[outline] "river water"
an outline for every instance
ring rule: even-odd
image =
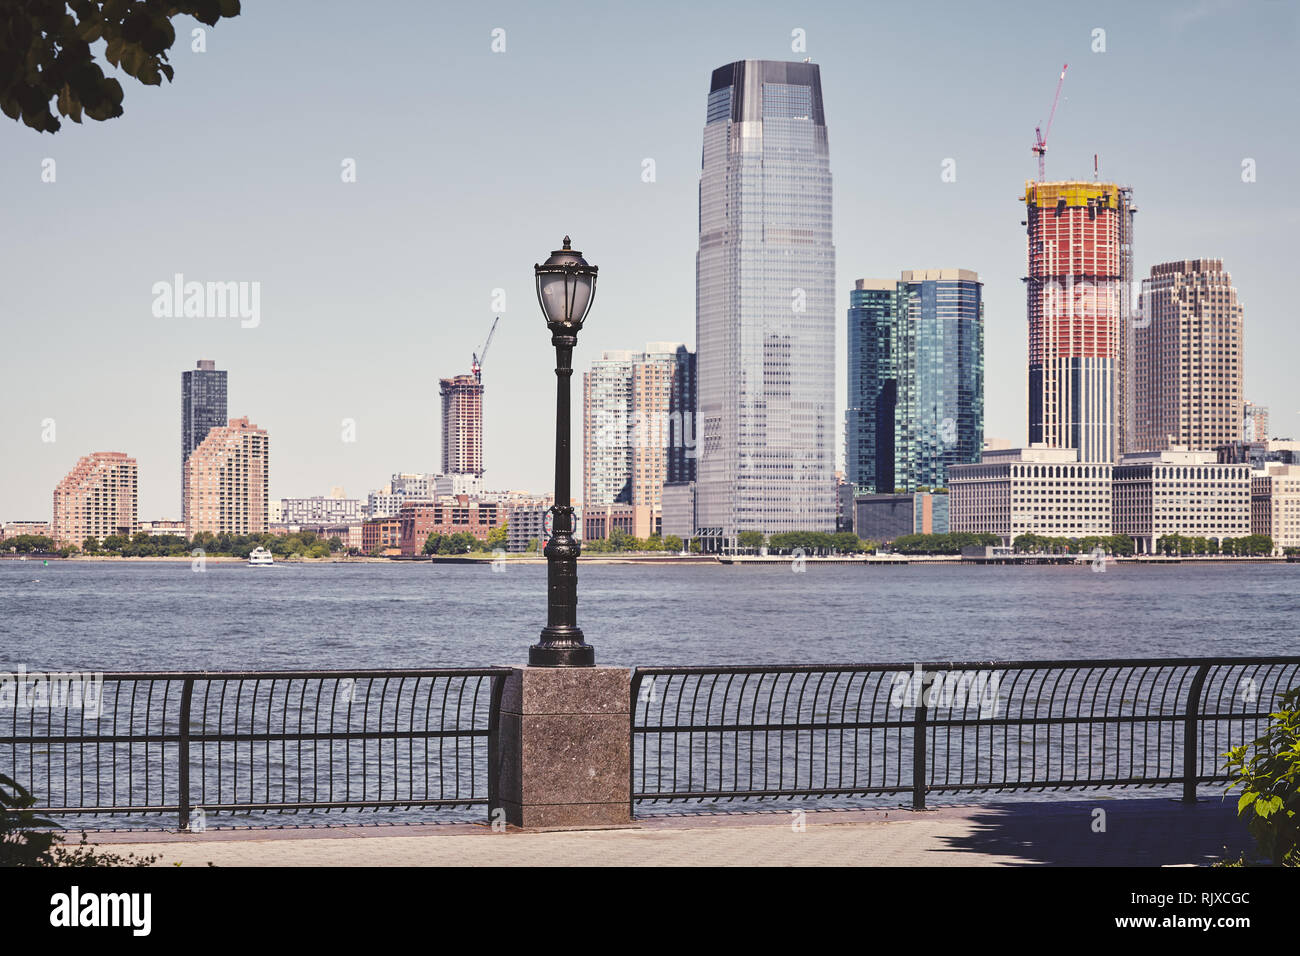
[[[1089,567],[847,566],[809,563],[801,574],[785,566],[754,567],[581,564],[578,618],[602,665],[813,663],[1290,654],[1299,652],[1300,565],[1111,566],[1099,574]],[[211,563],[199,574],[186,563],[0,562],[0,668],[91,670],[359,668],[520,665],[545,622],[545,566],[509,565],[497,573],[487,564],[286,564],[263,568]]]

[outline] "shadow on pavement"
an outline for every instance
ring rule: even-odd
[[[977,809],[968,819],[976,830],[967,835],[942,838],[945,849],[1012,857],[1025,865],[1106,866],[1156,866],[1182,864],[1207,865],[1221,859],[1237,859],[1243,851],[1254,856],[1254,842],[1236,815],[1236,798],[1204,797],[1194,805],[1165,799],[1115,799],[1099,796],[1091,801],[1074,800],[1055,804],[999,804]]]

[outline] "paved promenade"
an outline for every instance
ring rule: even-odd
[[[898,810],[807,811],[802,824],[790,811],[732,812],[646,817],[627,829],[533,832],[494,832],[486,825],[460,824],[211,830],[198,835],[148,831],[91,834],[91,841],[112,851],[160,855],[157,865],[216,866],[556,866],[579,865],[640,866],[720,865],[761,866],[849,865],[853,866],[1164,865],[1205,864],[1250,847],[1252,842],[1235,816],[1235,800],[1204,799],[1191,807],[1166,799],[1108,799],[1100,795],[1093,799],[1054,803],[1011,803],[941,808],[920,813]]]

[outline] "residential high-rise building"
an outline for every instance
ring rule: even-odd
[[[211,429],[205,439],[191,454],[187,463],[187,493],[183,516],[187,536],[191,537],[200,532],[219,534],[258,534],[267,532],[269,517],[269,437],[266,431],[251,423],[246,417],[229,420],[227,425]]]
[[[53,516],[50,533],[56,544],[81,546],[87,537],[93,537],[100,540],[111,535],[131,536],[138,530],[137,507],[138,468],[136,460],[120,452],[96,452],[81,458],[65,478],[60,481],[53,494]]]
[[[835,335],[834,294],[835,253],[832,241],[832,185],[819,65],[745,59],[714,70],[707,102],[699,193],[699,248],[697,258],[698,409],[702,423],[702,450],[697,463],[696,516],[710,548],[734,542],[738,532],[834,531],[836,517],[834,423]]]
[[[1269,407],[1245,401],[1244,406],[1242,432],[1242,440],[1248,442],[1267,442],[1269,438]]]
[[[1027,302],[1029,335],[1028,432],[1031,445],[1076,449],[1082,462],[1112,462],[1130,445],[1133,407],[1130,368],[1132,357],[1131,302],[1133,204],[1131,189],[1111,182],[1026,182],[1025,195],[1028,263]]]
[[[694,427],[673,416],[674,403],[684,403],[685,380],[690,375],[693,356],[683,345],[662,342],[648,344],[644,352],[607,350],[584,376],[584,474],[583,501],[586,508],[619,503],[648,508],[656,517],[662,510],[662,486],[668,481],[669,467],[674,455],[673,441],[685,439],[686,429]],[[683,468],[684,455],[678,459],[678,468]]]
[[[899,280],[861,279],[850,293],[849,326],[849,401],[846,416],[846,457],[848,482],[862,492],[885,494],[946,486],[949,465],[978,462],[983,445],[984,404],[982,284],[974,271],[962,269],[905,270]]]
[[[483,475],[482,404],[483,386],[476,376],[471,374],[440,379],[440,390],[442,405],[442,470],[444,474],[462,474]]]
[[[1241,440],[1244,417],[1243,376],[1244,327],[1243,310],[1229,276],[1219,259],[1197,259],[1169,262],[1153,266],[1150,277],[1142,281],[1143,314],[1135,333],[1135,384],[1138,451],[1157,451],[1176,446],[1195,451],[1207,451]]]
[[[191,454],[203,441],[211,428],[224,426],[227,421],[227,371],[215,369],[215,362],[211,360],[199,360],[194,370],[182,372],[182,509],[186,498],[186,464]]]

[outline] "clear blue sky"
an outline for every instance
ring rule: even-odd
[[[840,353],[835,371],[843,416],[844,312],[854,278],[936,266],[977,269],[986,284],[987,435],[1025,440],[1024,234],[1018,197],[1036,168],[1029,146],[1047,111],[1062,62],[1071,64],[1048,152],[1048,178],[1090,177],[1093,153],[1100,153],[1102,175],[1135,187],[1137,274],[1159,260],[1223,257],[1247,310],[1247,397],[1271,406],[1275,435],[1300,434],[1295,366],[1298,208],[1296,88],[1297,4],[1272,0],[1148,3],[861,3],[449,4],[246,1],[243,16],[208,31],[206,54],[189,51],[189,21],[179,21],[175,84],[147,89],[124,77],[126,116],[43,136],[0,117],[5,398],[0,408],[0,519],[49,518],[52,488],[83,453],[122,450],[140,460],[140,518],[179,517],[179,374],[202,356],[229,370],[230,415],[248,415],[272,434],[272,497],[367,491],[395,471],[435,471],[439,463],[437,378],[466,371],[491,322],[492,289],[505,288],[507,307],[484,371],[488,486],[547,490],[551,479],[553,358],[533,294],[531,268],[567,233],[601,270],[600,289],[576,358],[579,371],[601,351],[670,339],[694,344],[694,264],[701,137],[710,70],[738,58],[813,59],[822,69],[834,184]],[[193,280],[261,282],[261,325],[246,330],[234,319],[154,318],[151,287],[178,272]],[[343,158],[356,159],[358,183],[340,182]],[[356,419],[356,443],[341,441],[341,419]],[[57,161],[57,182],[40,182],[44,158]],[[790,51],[793,29],[806,30],[807,53]],[[1242,159],[1256,160],[1257,182],[1241,182]],[[655,159],[657,182],[641,182],[642,159]],[[957,182],[940,181],[944,159],[956,159]],[[505,29],[506,52],[491,52],[493,28]],[[41,442],[45,418],[56,420],[56,442]],[[1105,53],[1092,53],[1094,28],[1105,29]]]

